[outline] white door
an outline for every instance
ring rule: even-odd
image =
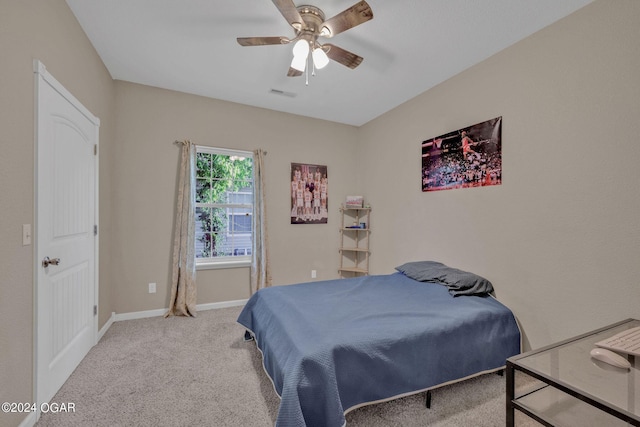
[[[97,336],[97,320],[94,307],[97,303],[97,237],[94,232],[97,222],[97,149],[99,121],[51,76],[40,62],[35,61],[37,102],[36,111],[36,155],[37,171],[36,204],[36,396],[38,407],[44,402],[49,402],[94,344]]]

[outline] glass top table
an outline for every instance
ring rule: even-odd
[[[546,426],[627,425],[640,426],[640,365],[634,356],[626,355],[631,364],[631,369],[617,368],[594,359],[590,355],[590,351],[595,347],[595,343],[623,331],[640,325],[640,320],[628,319],[617,323],[558,343],[512,357],[507,360],[507,426],[514,426],[514,409],[519,410]],[[516,372],[524,374],[531,379],[526,387],[516,387]]]

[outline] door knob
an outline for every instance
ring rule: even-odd
[[[60,259],[58,258],[50,259],[48,256],[44,258],[42,262],[43,267],[47,267],[50,265],[56,265],[56,266],[60,264]]]

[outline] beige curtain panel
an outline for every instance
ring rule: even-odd
[[[262,149],[256,149],[254,153],[254,202],[253,225],[254,237],[252,245],[252,258],[250,286],[250,291],[252,295],[259,289],[271,286],[271,276],[269,264],[268,245],[267,221],[266,212],[264,173],[264,158],[266,154]]]
[[[181,162],[179,172],[179,178],[173,249],[172,282],[169,310],[164,317],[175,315],[196,317],[196,311],[195,249],[195,186],[196,146],[190,141],[177,141],[181,146]]]

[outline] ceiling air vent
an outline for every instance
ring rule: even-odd
[[[288,92],[272,88],[270,91],[271,94],[288,97],[293,98],[297,96],[297,94],[296,93]]]

